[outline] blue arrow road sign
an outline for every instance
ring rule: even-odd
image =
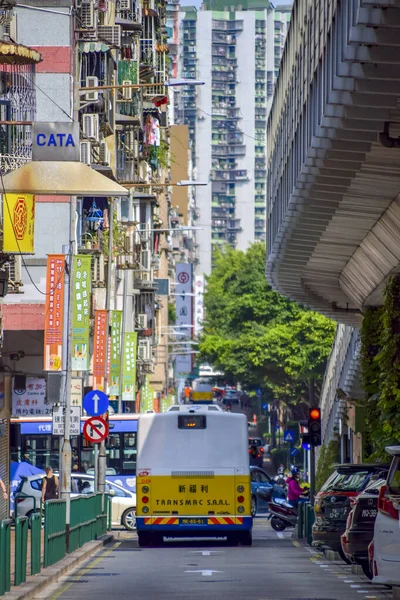
[[[299,453],[299,452],[298,448],[294,447],[295,448],[291,448],[290,452],[290,456],[293,456],[294,457],[298,455]]]
[[[292,442],[295,440],[294,432],[290,430],[285,430],[284,435],[284,441],[287,442],[291,443]]]
[[[256,394],[258,397],[262,396],[262,392],[261,388],[259,388],[256,390]]]
[[[104,392],[97,390],[92,390],[85,395],[83,399],[83,407],[87,413],[91,416],[98,416],[103,414],[107,412],[109,405],[109,401],[108,397]]]
[[[262,407],[264,410],[268,410],[269,406],[268,403],[264,403],[262,406]]]

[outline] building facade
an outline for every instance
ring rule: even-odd
[[[290,14],[290,6],[284,6],[277,10],[267,1],[237,4],[228,7],[222,2],[205,3],[199,12],[193,7],[182,7],[179,16],[179,72],[182,77],[201,80],[206,84],[197,90],[188,88],[180,93],[176,109],[176,120],[188,125],[193,152],[193,164],[197,180],[210,182],[208,186],[197,190],[196,200],[198,216],[197,225],[203,229],[199,237],[199,264],[196,271],[203,274],[211,272],[214,251],[226,244],[244,251],[252,241],[265,241],[266,179],[266,124]]]

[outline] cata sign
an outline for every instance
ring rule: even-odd
[[[34,122],[32,129],[32,147],[33,161],[71,161],[75,162],[80,160],[79,128],[79,123],[59,122]]]

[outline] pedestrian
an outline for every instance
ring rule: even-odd
[[[0,477],[0,488],[1,488],[4,501],[7,501],[8,497],[7,492],[5,485]]]
[[[54,475],[53,470],[49,465],[45,468],[46,475],[43,480],[42,491],[42,502],[44,503],[45,501],[58,498],[58,494],[59,486],[58,478]]]

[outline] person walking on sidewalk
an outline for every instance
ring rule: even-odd
[[[44,503],[45,501],[58,498],[58,494],[59,484],[58,479],[53,473],[53,469],[49,466],[45,468],[46,475],[43,480],[42,491],[42,502]]]

